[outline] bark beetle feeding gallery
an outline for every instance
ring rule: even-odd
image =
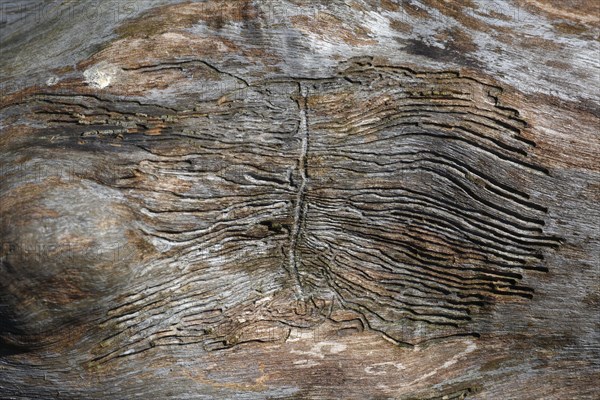
[[[111,157],[114,176],[105,176],[91,169],[77,186],[91,185],[89,191],[114,193],[135,217],[141,241],[154,248],[154,257],[126,275],[129,287],[114,294],[107,319],[100,324],[107,338],[99,343],[97,361],[141,351],[152,346],[206,342],[207,349],[245,342],[243,331],[253,324],[281,326],[276,316],[253,315],[252,305],[290,290],[301,300],[331,302],[334,309],[352,310],[363,323],[400,343],[416,344],[431,338],[456,334],[477,335],[472,315],[491,304],[497,296],[532,298],[534,289],[520,284],[523,270],[544,271],[542,249],[558,246],[559,239],[543,234],[545,207],[530,200],[525,182],[548,172],[527,159],[527,149],[536,144],[520,135],[526,124],[515,110],[501,105],[501,89],[453,72],[417,72],[406,68],[373,64],[370,59],[351,61],[338,76],[316,80],[268,81],[234,91],[218,93],[218,98],[178,111],[154,105],[75,94],[36,94],[15,106],[23,117],[37,116],[77,160],[91,153]],[[250,312],[241,324],[234,321],[240,307]],[[104,280],[116,273],[108,268],[95,279]],[[17,240],[27,236],[22,230],[7,235]],[[66,282],[84,292],[79,282]]]
[[[579,101],[568,100],[560,83],[548,84],[564,92],[560,100],[535,94],[515,69],[497,70],[472,57],[483,31],[479,19],[501,31],[508,20],[491,24],[482,13],[459,15],[453,6],[424,1],[324,5],[308,17],[299,11],[304,5],[290,2],[286,14],[249,1],[169,4],[140,4],[139,16],[114,23],[114,37],[76,60],[75,67],[59,66],[21,79],[3,64],[8,90],[1,100],[0,169],[0,398],[113,398],[160,395],[165,398],[390,398],[399,399],[594,398],[595,324],[583,316],[599,305],[594,285],[596,192],[598,142],[591,140],[598,116],[592,93],[584,91]],[[442,31],[431,19],[432,40],[413,39],[434,11],[465,26]],[[561,154],[562,139],[569,137],[573,154]],[[567,131],[578,120],[580,143]],[[431,40],[445,43],[445,50],[432,50]],[[536,12],[553,14],[550,1]]]

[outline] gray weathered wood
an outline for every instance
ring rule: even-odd
[[[599,269],[600,183],[598,6],[590,2],[524,1],[368,1],[338,2],[178,1],[82,2],[7,2],[2,11],[0,205],[0,398],[88,398],[509,399],[591,399],[599,397]]]

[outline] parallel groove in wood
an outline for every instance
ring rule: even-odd
[[[208,351],[230,347],[240,342],[281,340],[290,322],[281,316],[290,311],[292,297],[309,304],[316,299],[361,314],[362,323],[400,344],[413,344],[448,335],[478,335],[473,316],[493,306],[496,297],[531,299],[534,289],[520,284],[524,271],[542,271],[543,250],[558,247],[560,240],[543,234],[545,207],[532,201],[525,188],[527,180],[549,171],[528,160],[527,150],[536,144],[520,135],[526,124],[515,111],[498,103],[500,89],[452,72],[422,73],[405,68],[375,65],[368,60],[349,63],[337,78],[269,81],[251,83],[201,62],[183,60],[135,68],[141,73],[168,68],[198,67],[244,88],[219,92],[183,110],[124,99],[109,99],[87,94],[43,93],[8,106],[28,110],[28,118],[40,119],[50,126],[45,130],[76,151],[96,149],[119,156],[111,170],[91,171],[80,176],[122,192],[133,206],[137,229],[159,253],[131,273],[129,292],[118,295],[99,327],[108,334],[95,350],[94,364],[141,352],[152,347],[199,343]],[[277,337],[252,334],[262,324],[283,329]],[[276,313],[269,309],[275,300],[284,302]]]

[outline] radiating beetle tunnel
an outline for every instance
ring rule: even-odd
[[[527,125],[516,110],[502,105],[500,88],[452,71],[420,72],[398,66],[377,64],[365,57],[344,62],[338,75],[324,79],[276,79],[250,83],[197,59],[139,67],[138,74],[175,69],[206,81],[207,93],[189,94],[188,106],[179,108],[143,102],[123,96],[93,94],[78,87],[34,93],[8,103],[4,111],[15,121],[27,120],[32,129],[10,142],[5,164],[20,157],[19,149],[30,148],[29,164],[51,162],[74,165],[75,180],[47,176],[26,199],[20,194],[33,184],[26,169],[9,170],[1,191],[6,204],[23,210],[18,216],[4,215],[3,238],[23,249],[29,242],[59,244],[75,240],[74,257],[54,257],[51,265],[33,262],[27,252],[4,251],[1,282],[27,277],[28,286],[4,285],[0,294],[9,307],[0,311],[5,320],[3,340],[24,348],[49,330],[69,330],[92,322],[105,338],[94,347],[92,363],[102,363],[154,347],[198,343],[210,351],[246,342],[284,340],[293,326],[315,326],[336,314],[364,329],[376,330],[391,340],[409,345],[440,337],[478,334],[478,325],[497,301],[521,301],[534,297],[534,288],[521,282],[526,274],[546,271],[542,264],[544,250],[560,245],[559,239],[544,233],[545,206],[531,199],[527,188],[546,171],[527,156],[534,143],[522,134]],[[109,258],[116,248],[127,249],[117,260]],[[42,304],[45,312],[33,316],[28,312]],[[45,281],[45,289],[36,292],[36,282]],[[47,293],[67,290],[62,298]],[[28,221],[43,221],[43,229]],[[22,302],[26,292],[33,300]]]

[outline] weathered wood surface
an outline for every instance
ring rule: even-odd
[[[79,398],[518,399],[591,399],[600,397],[599,232],[600,222],[599,57],[598,4],[585,1],[399,1],[305,2],[211,1],[194,3],[156,0],[132,2],[8,2],[2,7],[0,241],[0,398]]]

